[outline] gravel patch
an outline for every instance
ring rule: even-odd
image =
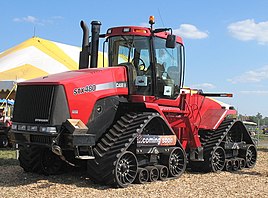
[[[79,198],[88,197],[94,197],[98,198],[107,197],[172,197],[230,197],[268,197],[268,149],[263,149],[258,152],[258,160],[256,166],[252,169],[246,169],[236,172],[206,173],[208,174],[186,172],[178,179],[161,182],[161,181],[139,185],[133,185],[127,188],[121,189],[115,189],[104,186],[93,184],[84,172],[73,172],[55,176],[42,176],[23,172],[22,168],[16,165],[4,166],[0,166],[0,198],[33,197],[38,197],[42,198],[49,197],[75,197]]]

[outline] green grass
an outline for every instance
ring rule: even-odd
[[[261,134],[260,132],[259,136],[257,133],[254,137],[254,138],[258,138],[258,136],[260,140],[264,140],[268,141],[268,135],[266,134]]]
[[[16,158],[16,151],[12,150],[0,150],[0,166],[4,166],[17,165],[19,164],[17,159]]]

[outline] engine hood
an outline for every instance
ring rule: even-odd
[[[96,103],[100,99],[112,96],[128,95],[127,78],[126,68],[122,67],[110,67],[108,68],[97,68],[85,69],[74,71],[70,71],[58,74],[51,75],[42,77],[19,83],[18,86],[45,86],[49,85],[54,86],[63,86],[67,101],[70,117],[74,119],[80,119],[86,124]]]
[[[54,74],[37,78],[22,82],[19,83],[19,85],[29,85],[33,84],[38,85],[38,84],[42,85],[47,84],[61,84],[76,83],[82,81],[90,81],[90,79],[94,78],[94,83],[102,83],[116,80],[117,79],[121,81],[126,79],[126,69],[122,67],[107,67],[105,68],[96,68],[84,69],[72,71],[63,72],[63,73]]]

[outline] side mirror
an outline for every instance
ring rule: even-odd
[[[166,41],[166,48],[175,48],[176,44],[176,36],[174,35],[168,35]]]

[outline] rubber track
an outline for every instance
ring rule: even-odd
[[[235,121],[236,120],[230,119],[226,120],[224,120],[220,125],[217,130],[213,131],[205,131],[205,132],[200,139],[201,139],[201,143],[204,149],[204,161],[202,166],[199,167],[203,169],[201,170],[207,172],[210,171],[211,171],[211,157],[213,153],[215,148],[220,145],[223,140],[231,128]]]
[[[142,130],[149,122],[152,118],[159,115],[155,113],[127,113],[119,119],[113,127],[105,134],[103,136],[98,142],[96,146],[93,150],[94,155],[96,160],[89,160],[88,163],[87,170],[89,177],[95,181],[95,182],[113,186],[117,187],[117,184],[115,180],[115,168],[116,162],[122,153],[128,149],[134,141],[138,135],[142,132]]]
[[[35,146],[28,147],[24,146],[23,146],[20,147],[19,156],[18,160],[19,158],[20,165],[24,170],[26,172],[30,172],[34,173],[43,174],[43,172],[41,166],[41,158],[40,160],[41,153],[41,149]]]

